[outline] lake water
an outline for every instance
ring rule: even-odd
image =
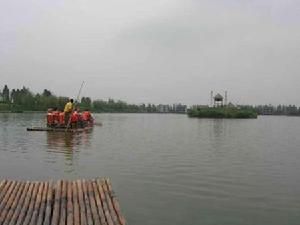
[[[103,127],[95,127],[90,133],[73,134],[38,132],[26,132],[26,126],[44,126],[44,114],[9,114],[1,113],[0,118],[0,179],[42,180],[66,178],[70,179],[83,178],[110,177],[124,215],[130,225],[174,225],[178,224],[191,225],[199,224],[204,225],[300,225],[300,117],[260,117],[256,120],[191,119],[184,115],[160,114],[95,114],[96,120],[103,123]]]

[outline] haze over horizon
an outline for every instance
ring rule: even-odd
[[[81,95],[96,99],[104,99],[111,98],[124,100],[131,103],[162,103],[209,104],[210,91],[223,94],[227,89],[230,102],[242,104],[293,104],[300,105],[299,90],[300,82],[300,2],[295,0],[260,0],[246,1],[230,0],[226,1],[214,0],[158,0],[154,1],[132,0],[125,1],[113,0],[108,2],[92,0],[84,1],[79,0],[25,1],[0,1],[0,89],[6,84],[11,88],[29,87],[33,92],[42,92],[45,88],[57,95],[75,97],[83,80],[86,82]]]

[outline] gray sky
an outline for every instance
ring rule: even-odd
[[[75,97],[83,80],[86,82],[82,95],[94,98],[106,99],[110,97],[127,101],[131,103],[164,103],[209,104],[210,89],[222,94],[227,89],[229,98],[233,103],[248,104],[279,103],[300,105],[299,91],[300,81],[300,0],[294,0],[168,0],[112,0],[108,1],[96,0],[8,0],[0,0],[0,89],[5,83],[11,88],[20,88],[23,84],[35,92],[40,92],[47,87],[57,95]]]

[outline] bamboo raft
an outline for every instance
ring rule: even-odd
[[[41,127],[33,127],[27,128],[27,131],[39,131],[56,132],[73,132],[71,133],[82,132],[87,131],[93,129],[93,126],[86,126],[88,127],[80,128],[68,128],[70,129],[62,128],[57,128]]]
[[[93,180],[79,180],[73,181],[59,180],[55,183],[51,182],[23,182],[4,180],[0,182],[0,224],[3,225],[99,225],[125,225],[125,220],[120,211],[120,206],[113,192],[109,179],[97,179]]]

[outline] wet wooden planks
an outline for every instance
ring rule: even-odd
[[[94,179],[92,180],[78,180],[74,181],[62,180],[55,182],[23,182],[4,180],[0,182],[0,225],[99,225],[125,225],[125,220],[121,213],[119,204],[113,192],[110,179]]]

